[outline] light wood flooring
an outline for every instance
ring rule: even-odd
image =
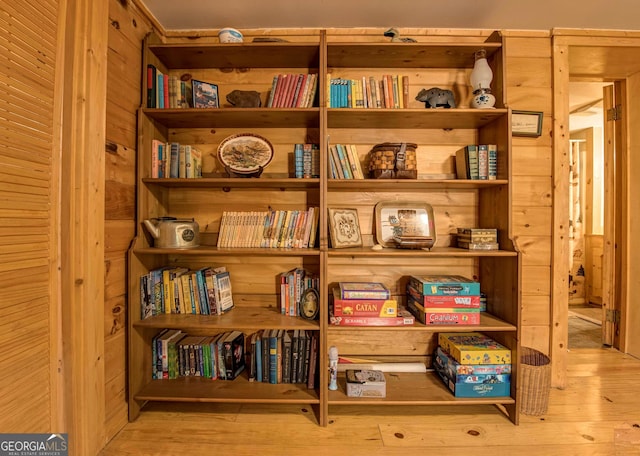
[[[394,455],[398,456],[444,454],[448,456],[489,455],[522,456],[527,455],[561,456],[574,455],[640,455],[640,395],[637,390],[640,373],[640,360],[608,348],[570,350],[567,386],[565,390],[551,389],[547,414],[540,417],[521,415],[520,426],[514,426],[495,406],[403,407],[332,407],[328,428],[319,427],[311,407],[221,404],[149,404],[136,421],[128,424],[104,449],[100,456],[205,455],[255,456],[312,455],[350,456],[357,455]]]

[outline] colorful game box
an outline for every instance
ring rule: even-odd
[[[446,371],[449,378],[472,375],[509,375],[512,370],[512,364],[464,365],[459,363],[445,352],[441,347],[438,347],[435,352],[433,362],[439,364]]]
[[[396,299],[389,299],[385,300],[379,299],[350,299],[346,300],[340,298],[341,294],[339,288],[333,288],[333,314],[336,316],[360,316],[383,317],[397,317],[398,305]]]
[[[480,296],[480,283],[459,275],[428,275],[420,277],[416,276],[411,276],[409,280],[409,284],[424,295],[449,296]]]
[[[478,364],[482,365],[491,364],[511,364],[511,350],[483,334],[476,332],[469,333],[439,333],[438,340],[440,347],[461,364]]]
[[[434,368],[442,380],[453,393],[455,397],[475,398],[486,397],[507,397],[511,395],[511,386],[510,382],[496,383],[471,383],[457,382],[451,379],[447,376],[446,371],[434,363]]]
[[[419,290],[413,287],[412,287],[410,283],[406,286],[407,296],[413,298],[425,307],[432,308],[459,308],[463,307],[470,308],[480,308],[481,304],[481,295],[463,296],[423,295]]]
[[[476,325],[480,324],[480,312],[478,308],[424,308],[421,304],[411,297],[407,297],[407,309],[415,316],[417,320],[426,325]]]

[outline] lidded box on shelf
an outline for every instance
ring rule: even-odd
[[[465,333],[455,332],[453,333],[438,333],[438,342],[440,347],[461,364],[511,364],[511,350],[482,333],[474,332]]]
[[[384,374],[382,371],[361,369],[348,369],[346,372],[346,376],[347,396],[352,397],[369,397],[382,398],[386,397],[386,382]]]
[[[457,228],[457,247],[472,250],[497,250],[499,247],[497,239],[497,229],[493,228]]]

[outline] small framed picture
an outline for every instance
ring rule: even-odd
[[[330,238],[332,248],[337,248],[360,247],[363,245],[358,216],[357,209],[339,208],[328,208]]]
[[[192,80],[193,104],[193,108],[219,108],[218,85],[197,80]]]
[[[537,137],[541,136],[542,132],[543,112],[527,111],[520,111],[512,110],[512,136]]]

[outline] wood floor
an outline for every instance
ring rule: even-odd
[[[138,420],[127,425],[104,449],[100,456],[194,455],[267,456],[300,455],[379,455],[444,454],[448,456],[523,455],[565,456],[570,455],[640,455],[640,396],[638,389],[640,374],[640,360],[608,348],[572,350],[569,357],[568,386],[563,390],[551,389],[548,413],[541,417],[522,415],[520,425],[516,427],[494,406],[409,407],[353,407],[331,408],[330,424],[327,428],[318,427],[311,407],[216,404],[153,404],[146,407]]]

